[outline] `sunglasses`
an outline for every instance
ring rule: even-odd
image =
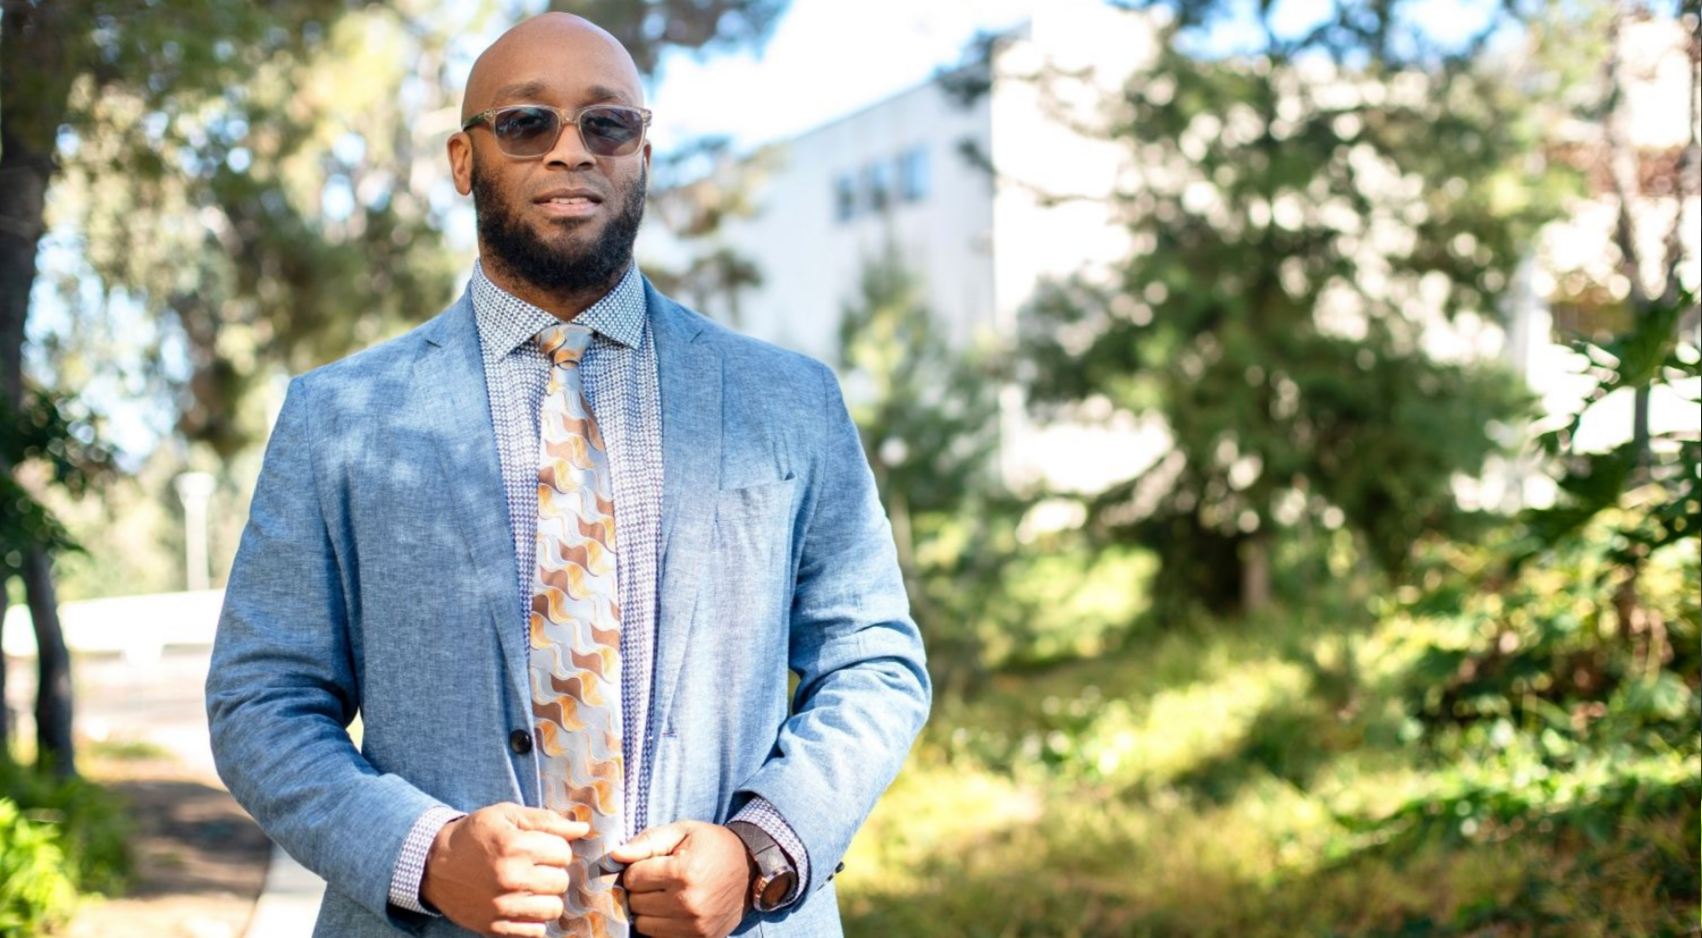
[[[650,110],[630,106],[597,104],[571,111],[543,105],[520,105],[489,109],[469,117],[461,126],[464,132],[487,119],[499,149],[509,157],[524,158],[540,157],[554,150],[564,124],[575,124],[586,149],[599,157],[630,156],[640,148],[651,114]]]

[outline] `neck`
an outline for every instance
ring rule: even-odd
[[[614,289],[625,275],[630,264],[624,265],[605,283],[568,287],[548,287],[539,285],[521,276],[493,254],[481,248],[480,261],[485,276],[500,289],[521,300],[545,311],[565,322],[571,321]]]

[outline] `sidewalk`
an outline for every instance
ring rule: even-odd
[[[326,884],[323,880],[300,865],[281,848],[274,845],[265,884],[244,938],[308,938],[312,932]]]

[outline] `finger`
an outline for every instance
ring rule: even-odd
[[[500,921],[492,922],[490,934],[499,938],[548,938],[547,923]]]
[[[519,923],[548,923],[561,917],[566,909],[561,895],[535,895],[512,893],[497,897],[494,903],[498,919]]]
[[[553,835],[568,840],[576,840],[587,836],[591,830],[588,824],[570,819],[557,812],[540,808],[517,807],[509,816],[515,825],[523,830],[535,831]]]
[[[564,895],[572,885],[569,873],[564,869],[551,866],[534,866],[524,891],[540,895]]]
[[[624,872],[622,882],[629,893],[662,892],[683,888],[684,882],[679,864],[676,858],[669,856],[642,861],[629,865]]]
[[[524,857],[539,865],[565,868],[571,861],[573,857],[572,849],[568,842],[560,836],[534,831],[522,831],[514,835],[509,844],[511,854]]]
[[[649,829],[641,833],[632,840],[609,852],[609,856],[621,863],[631,864],[646,859],[665,856],[674,852],[689,833],[691,825],[682,822]]]
[[[659,891],[633,892],[628,890],[629,907],[633,914],[669,917],[682,917],[687,914],[680,899],[681,893],[677,891]]]

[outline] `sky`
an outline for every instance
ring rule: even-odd
[[[764,50],[698,59],[683,52],[665,56],[650,106],[656,113],[652,139],[660,150],[703,134],[728,134],[739,151],[770,141],[787,138],[929,80],[937,68],[955,63],[978,30],[1002,30],[1021,24],[1044,0],[807,0],[793,0]]]
[[[1019,25],[1040,8],[1065,3],[1097,4],[1098,0],[792,0],[765,49],[699,59],[683,52],[665,56],[649,105],[656,112],[651,138],[660,151],[701,135],[718,134],[731,136],[736,151],[746,152],[765,142],[789,138],[929,80],[939,68],[958,62],[966,45],[980,31],[1000,31]],[[1499,5],[1499,0],[1416,0],[1411,15],[1436,41],[1456,44],[1483,27]],[[1229,54],[1261,44],[1252,0],[1237,0],[1235,14],[1216,24],[1199,42],[1200,53]],[[1283,36],[1310,29],[1330,13],[1336,0],[1276,0],[1272,13],[1273,27]]]

